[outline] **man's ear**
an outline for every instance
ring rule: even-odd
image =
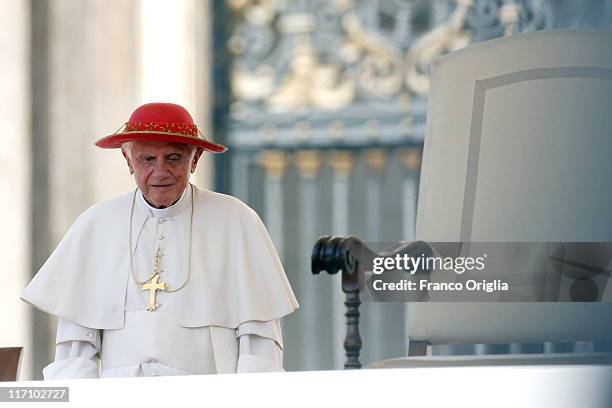
[[[123,155],[126,160],[131,176],[132,175],[134,174],[131,161],[129,156],[126,152],[122,146],[121,151]]]
[[[204,150],[202,149],[204,148],[197,148],[195,152],[194,157],[192,163],[191,169],[191,173],[194,173],[196,169],[198,161]]]

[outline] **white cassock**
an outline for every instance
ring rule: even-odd
[[[298,305],[265,227],[255,212],[236,198],[189,185],[176,203],[165,209],[152,208],[137,190],[131,218],[133,192],[94,206],[81,215],[25,290],[22,299],[40,309],[59,317],[55,361],[43,369],[44,379],[176,375],[240,372],[282,371],[282,339],[280,318],[294,311]],[[135,281],[129,266],[129,222],[132,218],[133,271],[136,279],[143,282],[153,274],[156,253],[160,262],[159,282],[165,282],[170,290],[186,285],[176,292],[156,291],[155,311],[146,311],[150,293]],[[192,189],[194,203],[191,274],[188,278]]]

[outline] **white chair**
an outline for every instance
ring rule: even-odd
[[[439,59],[432,68],[427,130],[421,175],[416,238],[430,242],[612,242],[612,52],[612,33],[605,31],[556,30],[518,35],[473,45]],[[612,341],[612,303],[424,303],[410,303],[408,308],[407,335],[410,342],[410,357],[373,363],[370,367],[402,367],[447,365],[612,363],[611,355],[595,354],[522,355],[455,357],[425,357],[431,344],[498,344],[538,342]],[[603,297],[609,301],[611,289],[609,284]]]

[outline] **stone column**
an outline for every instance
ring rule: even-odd
[[[3,230],[0,236],[0,258],[2,262],[2,282],[0,292],[0,347],[8,347],[25,346],[20,379],[28,379],[31,375],[31,351],[29,342],[30,334],[30,308],[18,298],[29,278],[30,272],[30,213],[29,185],[30,177],[30,100],[29,85],[30,75],[29,64],[30,16],[29,3],[24,0],[7,0],[0,3],[0,24],[2,31],[0,38],[0,64],[1,68],[0,83],[0,98],[3,102],[0,112],[0,189],[2,196],[0,203],[0,212],[3,216]]]

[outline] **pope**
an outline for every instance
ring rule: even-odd
[[[95,204],[80,215],[24,291],[21,298],[38,309],[58,317],[55,360],[42,371],[46,379],[174,375],[243,372],[282,371],[282,338],[280,319],[297,309],[298,305],[268,232],[256,212],[236,198],[197,187],[188,182],[203,152],[222,153],[227,148],[207,140],[198,129],[188,111],[179,105],[167,103],[150,103],[138,107],[118,131],[95,142],[99,148],[120,148],[137,186],[135,190],[111,200]]]

